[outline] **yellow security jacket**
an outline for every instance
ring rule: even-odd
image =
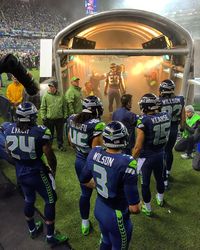
[[[7,99],[8,98],[11,103],[21,103],[23,99],[23,94],[24,88],[22,84],[17,84],[13,82],[14,83],[9,84],[7,88],[6,95]]]

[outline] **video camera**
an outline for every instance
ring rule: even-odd
[[[33,78],[28,72],[21,62],[13,55],[11,54],[7,54],[7,55],[1,58],[0,61],[0,74],[3,73],[10,73],[16,77],[19,82],[25,87],[27,93],[32,96],[33,95],[37,94],[39,90],[38,85]]]

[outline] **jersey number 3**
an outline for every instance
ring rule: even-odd
[[[96,187],[99,194],[105,198],[108,198],[108,189],[106,185],[107,183],[107,174],[106,170],[102,167],[98,165],[94,164],[94,172],[95,172],[99,174],[100,174],[100,178],[98,177],[96,177],[97,187]]]

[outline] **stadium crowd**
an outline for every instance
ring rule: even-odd
[[[26,1],[22,1],[19,5],[19,1],[10,0],[6,1],[3,1],[0,6],[0,49],[4,54],[9,53],[30,53],[39,54],[39,38],[52,38],[62,29],[69,24],[69,20],[67,18],[56,12],[56,9],[50,8],[47,1],[32,2]]]

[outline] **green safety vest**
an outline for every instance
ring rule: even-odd
[[[190,127],[193,127],[198,120],[200,120],[200,115],[199,115],[195,113],[191,118],[187,118],[186,120],[186,124]],[[190,134],[189,131],[188,131],[185,129],[182,134],[183,139],[184,138],[188,138]]]

